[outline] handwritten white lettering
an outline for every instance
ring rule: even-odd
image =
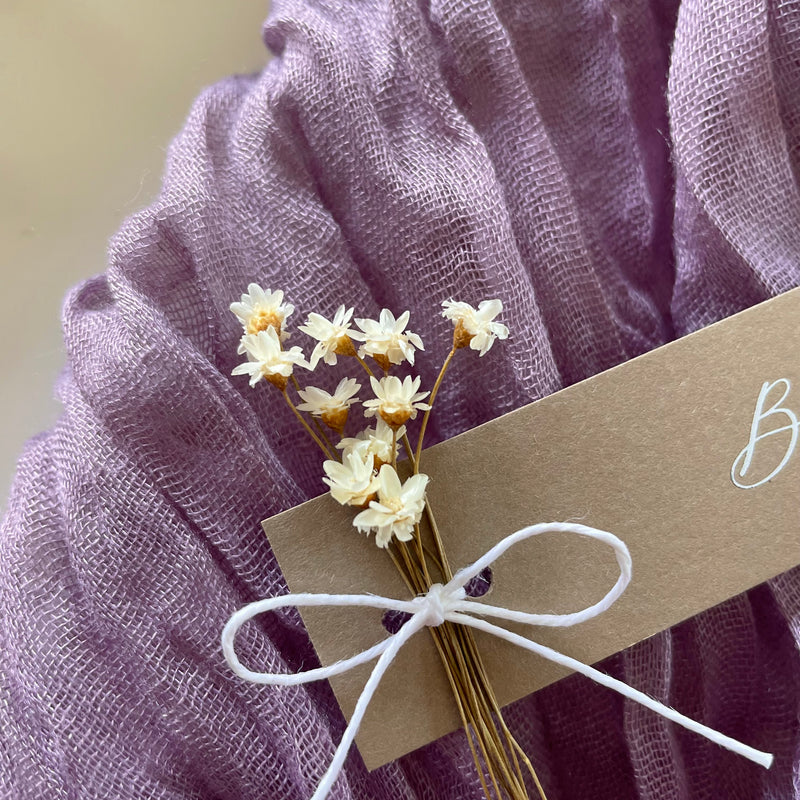
[[[752,489],[765,484],[781,472],[788,463],[794,452],[800,436],[800,426],[797,415],[790,409],[781,405],[787,399],[792,386],[789,380],[782,378],[771,383],[767,381],[761,387],[751,424],[749,440],[746,446],[740,451],[731,468],[731,479],[736,486],[743,489]],[[789,432],[787,445],[780,461],[769,474],[756,480],[754,476],[749,475],[758,444],[771,437]],[[783,415],[788,424],[762,431],[763,422],[776,415]],[[782,390],[781,396],[767,408],[768,397],[775,389]]]

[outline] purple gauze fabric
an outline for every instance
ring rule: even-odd
[[[300,799],[310,797],[345,726],[328,684],[274,690],[245,683],[229,673],[219,647],[220,630],[234,608],[286,589],[258,521],[322,491],[317,457],[268,388],[230,377],[240,330],[227,307],[251,280],[287,291],[301,318],[312,309],[329,315],[343,301],[365,314],[408,308],[430,351],[419,367],[429,387],[450,335],[439,301],[501,296],[514,337],[483,358],[458,358],[441,400],[453,413],[434,417],[431,441],[443,439],[800,284],[800,203],[796,180],[800,150],[800,2],[600,2],[312,0],[277,4],[263,34],[275,57],[261,75],[227,79],[201,95],[169,153],[163,191],[154,204],[130,219],[111,243],[109,271],[72,291],[63,314],[69,364],[58,386],[64,414],[53,430],[31,441],[20,461],[0,544],[3,679],[0,688],[0,787],[7,798]],[[553,799],[789,798],[800,790],[800,571],[794,570],[607,661],[603,668],[704,722],[777,756],[767,772],[578,677],[569,678],[509,708],[508,718]],[[463,733],[458,732],[368,775],[358,755],[351,756],[333,798],[481,798]],[[291,671],[314,662],[313,651],[295,610],[261,617],[240,636],[242,659],[263,669]]]

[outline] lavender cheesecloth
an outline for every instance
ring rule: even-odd
[[[261,75],[226,79],[202,94],[169,152],[162,192],[153,205],[129,219],[111,243],[108,271],[73,290],[63,312],[68,365],[57,387],[65,411],[55,428],[31,441],[21,458],[0,543],[2,634],[0,701],[0,788],[7,799],[142,798],[149,800],[305,800],[313,793],[345,725],[328,684],[272,689],[247,684],[230,673],[221,654],[219,632],[235,608],[286,589],[258,521],[322,492],[318,457],[269,388],[231,377],[240,329],[228,306],[252,280],[285,291],[298,309],[291,328],[312,309],[329,316],[344,301],[366,315],[407,309],[431,352],[420,361],[424,387],[431,385],[451,333],[440,300],[502,297],[513,337],[484,358],[457,358],[441,399],[453,414],[432,417],[430,442],[441,440],[800,284],[800,2],[520,0],[293,0],[277,3],[263,31],[274,58]],[[777,755],[768,772],[575,675],[509,707],[509,725],[534,761],[551,800],[777,798],[800,796],[800,570],[794,570],[604,662],[603,669],[717,729]],[[458,732],[369,774],[353,753],[332,796],[336,798],[478,800],[482,795],[463,733]],[[316,661],[298,614],[291,609],[258,618],[238,639],[242,660],[265,671],[292,671]]]

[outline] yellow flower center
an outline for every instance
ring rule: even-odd
[[[346,335],[341,335],[336,341],[334,351],[337,355],[348,356],[356,356],[356,350],[351,339]]]
[[[391,362],[387,355],[377,353],[372,355],[373,360],[386,372],[391,368]]]
[[[454,349],[459,349],[469,345],[474,336],[466,328],[463,321],[459,319],[455,325],[453,344]]]
[[[381,417],[392,429],[397,429],[410,419],[411,413],[408,407],[400,408],[397,406],[390,406],[390,408],[394,408],[395,410],[380,408],[379,411]]]
[[[348,415],[348,407],[334,409],[332,410],[324,410],[321,416],[324,423],[341,435],[344,430]]]
[[[403,504],[400,498],[395,497],[391,497],[381,501],[383,505],[390,509],[392,511],[396,513],[400,512],[403,508]]]
[[[285,390],[288,382],[288,378],[282,375],[276,373],[274,374],[264,374],[264,378],[270,383],[277,387],[281,391]]]
[[[273,310],[259,310],[252,315],[248,321],[247,326],[247,333],[252,334],[267,330],[271,327],[275,328],[276,332],[280,337],[281,329],[281,317]]]

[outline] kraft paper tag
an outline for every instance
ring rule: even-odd
[[[800,563],[800,506],[797,499],[800,473],[800,289],[796,289],[424,451],[423,471],[431,477],[428,494],[454,570],[469,563],[511,532],[537,522],[576,521],[615,533],[628,544],[633,558],[633,582],[612,609],[586,624],[565,630],[507,626],[590,665],[750,588]],[[372,593],[405,598],[409,597],[386,553],[352,527],[353,512],[324,495],[262,523],[292,592]],[[356,742],[367,766],[371,770],[461,727],[454,702],[431,639],[423,630],[402,649],[372,701]],[[592,540],[547,534],[520,545],[494,565],[490,603],[534,613],[574,611],[596,602],[615,583],[617,570],[612,552]],[[387,635],[376,609],[308,608],[302,615],[321,662],[326,665],[368,648]],[[527,695],[564,676],[564,670],[497,639],[475,634],[501,706]],[[348,719],[373,665],[368,664],[334,679],[331,684]]]

